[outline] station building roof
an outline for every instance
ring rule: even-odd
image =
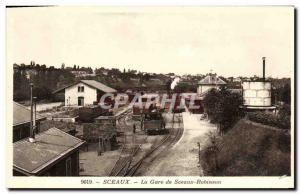
[[[48,167],[55,164],[67,155],[71,153],[85,143],[84,141],[66,133],[56,128],[52,128],[40,133],[35,136],[35,143],[29,142],[28,138],[18,141],[13,144],[13,166],[14,170],[18,171],[24,174],[30,175],[34,175],[38,174]]]
[[[52,93],[58,93],[64,91],[65,89],[70,87],[79,83],[83,83],[95,89],[102,91],[106,93],[114,93],[118,91],[114,89],[97,81],[93,80],[81,80],[77,82],[66,86],[57,90],[56,90]]]

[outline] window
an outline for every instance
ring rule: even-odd
[[[84,92],[84,86],[78,86],[78,92]]]
[[[66,176],[72,176],[72,169],[71,162],[72,164],[71,158],[70,156],[67,160],[66,158]]]

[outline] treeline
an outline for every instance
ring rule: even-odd
[[[128,81],[132,78],[133,79],[139,79],[141,83],[142,82],[149,81],[150,79],[159,78],[167,78],[167,76],[163,74],[150,73],[142,72],[135,70],[127,69],[126,71],[125,67],[122,72],[120,69],[114,68],[109,69],[102,67],[100,68],[96,68],[95,70],[95,74],[98,75],[104,75],[121,79],[123,81]]]
[[[30,83],[34,83],[34,96],[36,96],[38,100],[52,100],[52,92],[57,89],[63,87],[81,79],[92,79],[114,88],[120,91],[124,91],[128,89],[143,88],[147,89],[160,90],[166,88],[166,84],[169,79],[169,77],[163,74],[147,73],[134,70],[126,69],[122,71],[116,68],[108,69],[102,67],[100,68],[96,68],[94,72],[91,67],[80,67],[79,65],[75,65],[72,67],[66,67],[64,63],[61,66],[61,68],[56,68],[53,66],[47,67],[44,63],[43,65],[37,64],[32,60],[29,65],[23,64],[14,64],[13,89],[13,97],[14,101],[26,101],[30,99]],[[84,71],[88,74],[83,76],[85,77],[76,76],[76,71]],[[94,73],[96,75],[88,75]]]
[[[197,91],[197,86],[198,88],[197,82],[194,84],[193,84],[190,82],[181,82],[177,84],[174,89],[174,92],[179,93],[193,92],[196,93]]]
[[[112,87],[120,91],[124,91],[128,89],[139,89],[143,90],[144,89],[156,91],[163,89],[165,89],[169,78],[167,75],[163,74],[150,73],[142,72],[136,70],[126,69],[121,70],[116,68],[109,69],[101,67],[102,68],[96,68],[95,71],[96,76],[92,79],[94,79]]]
[[[13,101],[25,101],[30,99],[30,83],[34,83],[34,96],[36,96],[38,100],[43,100],[45,99],[50,100],[52,97],[52,91],[65,85],[72,83],[75,79],[73,74],[69,71],[65,69],[57,69],[52,66],[48,67],[45,65],[41,65],[31,62],[31,65],[20,64],[22,65],[14,64],[13,87]]]

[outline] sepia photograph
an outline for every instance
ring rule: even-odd
[[[252,6],[126,7],[82,6],[6,6],[6,50],[7,110],[6,147],[7,155],[6,176],[8,188],[92,188],[96,189],[113,188],[208,188],[213,189],[228,188],[293,189],[295,185],[294,159],[295,69],[294,53],[295,43],[295,8],[291,6]]]

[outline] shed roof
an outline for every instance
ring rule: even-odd
[[[16,102],[13,102],[13,126],[21,125],[22,124],[29,123],[31,119],[31,110],[26,107]],[[36,116],[36,120],[39,120],[46,119],[46,118],[38,114]]]
[[[218,75],[215,74],[209,74],[197,83],[200,85],[221,85],[228,84],[220,78],[216,76]]]
[[[52,93],[57,93],[62,91],[67,88],[77,84],[80,83],[80,82],[85,84],[89,86],[98,90],[100,90],[106,93],[112,93],[117,92],[116,90],[112,88],[97,81],[93,80],[80,80],[80,81],[66,86],[57,90],[56,90]]]
[[[34,143],[29,142],[28,139],[26,139],[13,143],[13,165],[14,169],[25,173],[32,174],[36,174],[42,171],[42,170],[58,161],[69,153],[78,148],[85,142],[56,128],[51,128],[41,133],[37,134],[35,138],[36,142]]]

